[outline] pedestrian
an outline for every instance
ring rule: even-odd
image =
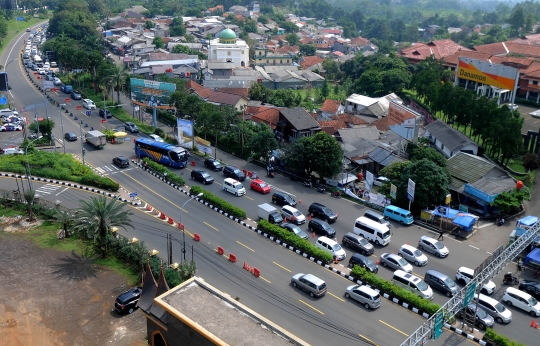
[[[442,229],[439,234],[439,238],[438,236],[437,240],[444,240],[443,234],[444,236],[444,232]]]
[[[459,229],[456,236],[457,239],[461,239],[462,237],[461,229]]]

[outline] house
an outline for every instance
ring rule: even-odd
[[[248,101],[247,98],[241,95],[222,92],[217,91],[213,91],[208,97],[206,101],[213,104],[221,106],[231,106],[240,112],[246,106]]]
[[[458,152],[447,161],[447,169],[451,176],[451,181],[449,185],[449,189],[453,195],[452,200],[459,201],[459,203],[468,207],[469,213],[485,216],[498,212],[490,205],[499,193],[511,191],[515,188],[515,180],[506,172],[498,167],[493,163],[481,157],[462,152]]]
[[[189,94],[193,93],[200,97],[203,100],[207,100],[212,92],[213,92],[212,89],[206,88],[202,86],[196,82],[192,80],[188,81],[185,85],[187,90]]]
[[[469,153],[474,155],[478,155],[478,144],[459,131],[449,126],[440,120],[436,120],[425,127],[425,136],[430,139],[430,140],[436,148],[448,158],[452,157],[459,152]]]
[[[367,96],[356,94],[351,94],[346,100],[346,111],[351,113],[356,114],[367,116],[375,117],[374,121],[375,120],[388,114],[389,105],[390,101],[396,100],[401,102],[401,100],[396,94],[392,93],[383,97],[377,98],[372,98]]]
[[[337,100],[326,99],[323,104],[320,111],[321,111],[321,118],[326,119],[328,119],[336,115],[344,113],[345,109],[345,108],[341,103],[341,101]]]
[[[296,108],[280,109],[280,119],[276,127],[275,131],[277,139],[292,142],[302,137],[311,136],[322,130],[319,124],[303,107],[294,107]]]
[[[135,44],[132,46],[133,52],[136,56],[149,53],[154,51],[155,49],[155,45],[147,43],[137,43],[139,44]]]
[[[280,119],[280,108],[265,108],[255,113],[251,116],[251,120],[256,123],[263,123],[270,127],[273,130],[275,130]],[[264,107],[259,107],[262,108]]]
[[[323,71],[322,63],[324,62],[324,59],[320,57],[316,56],[306,56],[301,58],[300,57],[299,64],[303,70],[311,70],[318,69],[319,71]]]
[[[471,50],[454,42],[450,39],[444,39],[442,40],[435,40],[428,43],[416,43],[409,47],[402,49],[399,53],[399,55],[407,59],[409,63],[415,64],[426,59],[427,58],[433,56],[437,61],[451,55],[461,50],[466,51]]]
[[[368,155],[369,159],[373,162],[369,165],[367,167],[369,171],[378,175],[378,172],[382,169],[395,162],[402,162],[407,161],[399,156],[392,152],[392,151],[379,147],[374,150]]]

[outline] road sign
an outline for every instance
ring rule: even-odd
[[[17,17],[16,20],[19,21],[25,21],[25,18],[23,17]]]
[[[139,195],[138,194],[137,192],[134,192],[130,193],[130,198],[133,198]]]
[[[432,336],[433,339],[437,339],[442,333],[443,320],[444,314],[445,313],[441,312],[435,317],[434,322],[434,327],[433,331]]]
[[[0,97],[0,104],[8,104],[8,101],[4,94],[3,93]]]
[[[473,300],[477,285],[477,282],[473,282],[471,285],[471,286],[468,287],[463,300],[463,306],[464,308]]]
[[[395,185],[391,184],[390,191],[390,196],[394,199],[396,199],[397,191],[397,187]]]
[[[87,116],[90,116],[91,115],[91,111],[89,110],[87,110],[86,113]]]
[[[413,181],[409,178],[408,181],[407,192],[407,196],[409,200],[409,201],[414,202],[415,186],[415,182]]]

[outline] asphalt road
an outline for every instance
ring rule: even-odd
[[[378,310],[368,312],[353,302],[344,301],[343,293],[348,281],[264,239],[192,200],[182,211],[181,205],[187,200],[185,196],[137,168],[119,170],[111,165],[111,159],[117,155],[134,156],[132,139],[137,136],[130,135],[130,142],[118,145],[109,144],[101,151],[85,145],[87,161],[131,191],[137,191],[140,197],[166,214],[182,220],[189,232],[202,235],[201,251],[194,251],[200,275],[230,295],[240,297],[241,301],[312,344],[332,343],[349,344],[352,334],[358,334],[380,345],[396,345],[424,322],[420,317],[387,301]],[[33,118],[34,111],[40,117],[48,116],[56,123],[55,136],[62,139],[61,117],[64,125],[64,132],[76,132],[93,127],[99,130],[105,126],[95,110],[89,117],[75,108],[82,102],[72,100],[67,106],[73,117],[44,101],[44,96],[28,83],[24,70],[18,63],[14,62],[7,67],[13,96],[11,100],[16,106],[27,110],[27,116]],[[414,268],[415,274],[422,276],[427,269],[435,269],[451,276],[461,266],[476,267],[499,245],[507,242],[512,227],[508,224],[502,227],[486,226],[465,243],[446,237],[445,242],[450,251],[449,258],[441,259],[428,255],[428,266]],[[365,208],[344,200],[337,200],[284,178],[277,176],[270,181],[274,189],[279,189],[294,195],[297,201],[303,200],[298,209],[306,214],[309,204],[316,201],[324,204],[340,214],[335,225],[338,241],[348,231],[352,230],[353,221],[364,213]],[[144,240],[150,249],[157,248],[165,258],[165,232],[172,232],[178,239],[179,233],[160,221],[149,216],[134,216],[137,228],[128,230],[126,235]],[[216,183],[205,188],[220,197],[230,201],[247,211],[249,217],[256,220],[258,204],[270,202],[270,195],[264,196],[250,190],[245,197],[236,197],[222,191],[222,174],[210,172],[216,179]],[[324,279],[328,284],[330,294],[316,301],[289,286],[290,278],[295,272],[310,272]],[[508,325],[496,325],[495,329],[515,340],[528,344],[534,344],[537,331],[529,328],[530,318],[514,309],[514,321]],[[375,257],[385,252],[396,252],[402,244],[416,245],[420,236],[431,233],[416,226],[405,227],[392,224],[392,242],[386,248],[376,248]],[[226,253],[235,253],[240,261],[256,266],[262,271],[263,280],[253,278],[236,265],[216,261],[213,251],[218,246],[224,246]],[[55,193],[43,194],[43,198],[60,199],[64,205],[72,205],[82,198],[89,198],[87,193],[69,189],[57,195]],[[0,61],[11,61],[22,46],[22,40],[15,41],[16,48],[8,47]],[[469,342],[450,333],[445,334],[432,344]],[[0,138],[2,147],[4,142],[17,143],[23,134],[3,133]],[[66,151],[81,155],[81,145],[79,141],[66,143]],[[260,168],[251,168],[220,153],[228,162],[264,173]],[[387,279],[391,279],[392,271],[381,268],[378,275]],[[495,297],[503,294],[502,278],[495,278],[498,287]],[[447,298],[435,291],[435,302],[442,304]],[[121,125],[114,117],[107,122],[109,128]],[[52,95],[58,102],[65,103],[66,95]],[[178,172],[188,178],[190,168]],[[194,158],[198,167],[202,167],[202,160]],[[81,118],[88,128],[79,125]],[[43,191],[51,191],[45,187],[39,187]]]

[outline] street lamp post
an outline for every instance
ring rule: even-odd
[[[185,231],[184,227],[182,223],[182,214],[180,214],[180,218],[179,221],[182,229],[183,243],[183,251],[182,249],[183,255],[183,261],[185,262],[186,259],[185,254],[186,250],[185,249]],[[199,195],[194,196],[189,199],[182,205],[181,209],[183,209],[186,204],[192,200],[200,197],[204,194],[202,193],[197,194]]]
[[[28,173],[27,178],[28,179],[30,188],[33,190],[33,185],[31,181],[31,175],[29,163],[28,156],[28,147],[34,142],[42,138],[44,136],[40,136],[35,139],[30,141],[27,145],[25,149],[26,158],[27,166]]]
[[[121,107],[125,104],[121,104],[109,106],[106,105],[105,94],[105,92],[103,92],[103,96],[104,106],[103,105],[104,113],[106,131],[108,129],[107,114],[107,109],[109,108],[120,107]]]

